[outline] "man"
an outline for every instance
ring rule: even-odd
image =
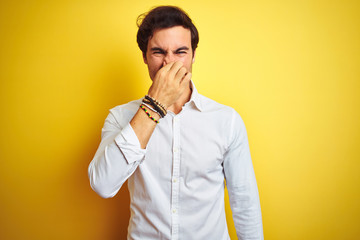
[[[231,108],[217,103],[199,94],[191,80],[192,65],[194,61],[196,48],[199,40],[197,29],[184,11],[176,7],[164,6],[152,10],[142,19],[137,36],[138,45],[142,51],[144,61],[147,65],[152,84],[146,97],[111,109],[103,127],[101,143],[89,167],[89,177],[92,188],[103,198],[113,197],[127,179],[131,202],[131,216],[128,229],[128,239],[208,239],[221,240],[229,239],[224,208],[224,178],[227,184],[232,212],[237,233],[239,239],[263,239],[262,223],[259,197],[244,124],[239,115]]]

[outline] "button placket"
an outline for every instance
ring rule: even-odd
[[[173,119],[173,155],[172,184],[171,207],[171,217],[172,221],[171,230],[171,239],[178,239],[179,227],[179,189],[179,182],[178,180],[180,176],[180,126],[179,115],[175,115]]]

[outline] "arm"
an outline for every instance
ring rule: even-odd
[[[106,119],[102,132],[102,139],[95,155],[88,168],[88,172],[91,188],[102,197],[106,198],[113,197],[118,191],[122,185],[144,159],[146,150],[145,149],[141,149],[140,144],[135,133],[129,123],[124,122],[119,124],[116,119],[113,112],[111,112]]]
[[[191,73],[184,67],[182,62],[178,61],[176,62],[172,62],[164,66],[158,71],[148,92],[148,94],[166,106],[170,107],[179,99],[184,92],[186,88],[188,88],[191,77]],[[156,126],[156,124],[152,121],[139,109],[130,123],[136,134],[140,142],[142,148],[145,148]],[[154,113],[153,116],[159,119],[158,115]]]
[[[232,210],[233,218],[238,238],[242,240],[249,239],[254,239],[258,240],[263,239],[263,232],[261,211],[258,190],[250,154],[246,130],[243,122],[239,115],[234,111],[231,125],[230,142],[224,161],[224,169],[226,182],[229,195],[230,205]]]
[[[147,144],[157,124],[145,114],[142,109],[139,109],[128,123],[124,122],[121,127],[112,113],[109,114],[105,122],[102,132],[102,140],[98,149],[88,169],[91,188],[101,196],[105,198],[113,197],[118,192],[122,185],[132,174],[143,160],[145,156]],[[180,61],[175,63],[170,63],[159,70],[156,75],[152,85],[149,90],[149,95],[154,97],[167,106],[171,106],[181,95],[186,87],[188,87],[191,76],[186,70]],[[153,117],[159,118],[156,113],[152,113]]]

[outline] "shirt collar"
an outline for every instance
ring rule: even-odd
[[[197,90],[192,80],[191,81],[191,86],[192,92],[190,100],[188,103],[193,103],[196,108],[200,111],[202,111],[203,110],[201,102],[200,95]]]

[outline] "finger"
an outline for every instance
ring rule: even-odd
[[[181,67],[178,71],[175,76],[176,81],[178,81],[180,83],[187,73],[188,72],[186,68],[185,67]]]
[[[172,65],[170,70],[169,71],[169,75],[170,79],[174,79],[176,75],[183,65],[183,62],[179,61],[176,62]]]
[[[173,62],[175,63],[171,66],[171,70],[177,70],[183,66],[183,62],[179,61],[175,61],[177,62]]]
[[[175,62],[170,62],[172,63],[167,64],[158,70],[155,76],[155,79],[163,78],[160,76],[165,76],[170,69],[171,67],[174,63]],[[162,63],[165,64],[165,62]]]
[[[164,62],[163,63],[163,67],[158,71],[162,70],[163,71],[169,71],[174,64],[176,62],[171,62],[167,64]]]
[[[186,87],[187,85],[190,81],[191,80],[192,74],[191,72],[187,72],[185,76],[181,79],[180,84],[181,87]]]

